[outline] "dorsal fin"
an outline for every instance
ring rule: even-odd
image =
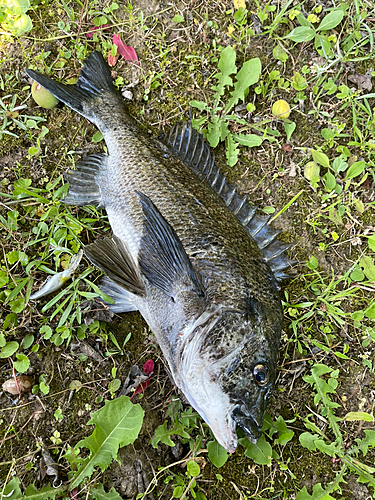
[[[200,178],[207,181],[246,228],[261,250],[275,277],[279,282],[289,277],[283,271],[296,263],[286,257],[285,252],[292,245],[279,242],[277,238],[281,231],[273,229],[268,223],[271,216],[262,216],[256,214],[257,207],[247,203],[247,196],[242,196],[238,194],[235,187],[228,183],[225,176],[219,172],[218,168],[215,164],[215,156],[201,134],[192,128],[190,123],[182,122],[174,125],[167,134],[160,137],[163,143],[173,150],[181,159]]]

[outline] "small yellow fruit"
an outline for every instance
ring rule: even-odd
[[[286,119],[289,117],[290,113],[290,107],[288,103],[284,100],[278,100],[273,104],[272,108],[272,112],[273,116],[278,117],[276,118]]]
[[[48,91],[35,81],[33,81],[31,89],[32,96],[36,103],[40,106],[47,109],[51,109],[57,105],[59,101]]]

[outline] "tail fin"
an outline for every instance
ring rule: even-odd
[[[25,69],[27,75],[38,83],[52,94],[58,99],[77,112],[92,121],[97,107],[93,102],[97,96],[104,94],[112,94],[116,101],[117,106],[119,101],[123,107],[123,101],[120,94],[114,86],[110,71],[101,53],[95,50],[85,61],[76,85],[68,85],[62,84],[38,72],[31,69]],[[109,104],[107,99],[106,104]]]

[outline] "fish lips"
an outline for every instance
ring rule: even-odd
[[[241,406],[237,406],[232,413],[232,417],[235,422],[237,426],[241,428],[248,438],[255,445],[261,436],[261,429],[264,415],[265,411],[262,409],[256,409],[256,411],[251,413],[246,412]]]

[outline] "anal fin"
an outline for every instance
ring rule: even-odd
[[[104,277],[100,284],[100,290],[108,296],[115,301],[114,304],[104,303],[108,306],[109,310],[115,313],[122,313],[127,312],[134,311],[138,310],[136,303],[137,296],[107,277]]]

